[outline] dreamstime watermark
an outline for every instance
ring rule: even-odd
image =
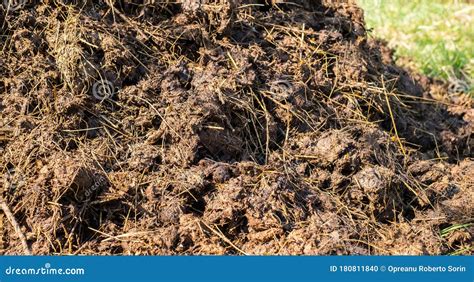
[[[294,85],[288,80],[282,79],[284,80],[277,80],[270,83],[270,93],[275,100],[280,101],[287,100],[295,91]]]
[[[22,94],[24,90],[27,89],[26,85],[24,81],[20,81],[10,88],[10,94],[12,95],[16,95],[18,93]]]
[[[115,87],[113,83],[107,80],[102,79],[96,82],[95,82],[92,89],[92,93],[94,97],[98,100],[103,101],[112,97],[115,93]]]
[[[8,190],[15,190],[20,187],[21,187],[26,184],[26,182],[22,174],[18,174],[15,170],[16,169],[9,169],[3,176],[3,181],[6,182],[6,187],[4,183],[4,185],[7,189]]]
[[[7,11],[14,11],[22,8],[26,5],[27,1],[28,0],[3,0],[3,4]]]
[[[85,275],[85,268],[52,268],[50,263],[46,263],[43,267],[29,268],[24,268],[26,267],[18,268],[10,266],[5,269],[5,274],[10,276],[19,275],[72,275],[70,276],[77,275]]]
[[[454,78],[450,80],[448,88],[448,91],[453,94],[462,93],[468,93],[470,89],[469,83],[463,80]]]
[[[104,176],[99,176],[97,180],[95,180],[93,185],[89,188],[86,190],[84,194],[86,198],[90,198],[98,189],[107,185],[108,181]]]

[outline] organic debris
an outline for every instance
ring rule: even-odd
[[[352,3],[298,0],[289,1],[203,0],[157,1],[29,1],[15,9],[0,8],[1,35],[0,79],[0,147],[4,205],[11,214],[0,213],[1,254],[24,254],[23,235],[33,254],[472,254],[474,206],[473,110],[471,97],[449,96],[445,86],[420,75],[409,73],[393,64],[391,49],[366,34],[362,10]],[[9,225],[12,215],[20,228]]]

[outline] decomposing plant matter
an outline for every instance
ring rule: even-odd
[[[1,32],[0,81],[0,166],[6,182],[2,195],[34,254],[427,254],[472,253],[474,163],[472,157],[474,113],[471,98],[448,95],[444,85],[420,75],[409,73],[394,64],[391,51],[382,43],[367,36],[362,12],[354,3],[303,0],[285,1],[70,1],[31,1],[17,10],[0,9]],[[23,242],[1,214],[0,218],[1,252],[5,254],[25,253]],[[453,228],[441,235],[442,229],[462,224],[466,228]]]

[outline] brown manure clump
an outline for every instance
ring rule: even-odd
[[[343,1],[250,1],[246,0],[116,1],[27,1],[20,7],[0,8],[0,167],[1,171],[0,254],[269,254],[472,254],[474,206],[473,99],[448,92],[442,83],[404,70],[393,63],[391,50],[368,36],[361,8]]]

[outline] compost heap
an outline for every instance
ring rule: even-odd
[[[449,93],[444,84],[395,66],[391,51],[382,43],[368,36],[361,9],[354,4],[296,0],[290,2],[186,0],[178,1],[27,1],[22,7],[0,8],[1,53],[0,60],[0,164],[2,179],[2,210],[0,214],[0,249],[2,254],[101,254],[472,254],[474,209],[473,110],[471,97],[458,93]]]

